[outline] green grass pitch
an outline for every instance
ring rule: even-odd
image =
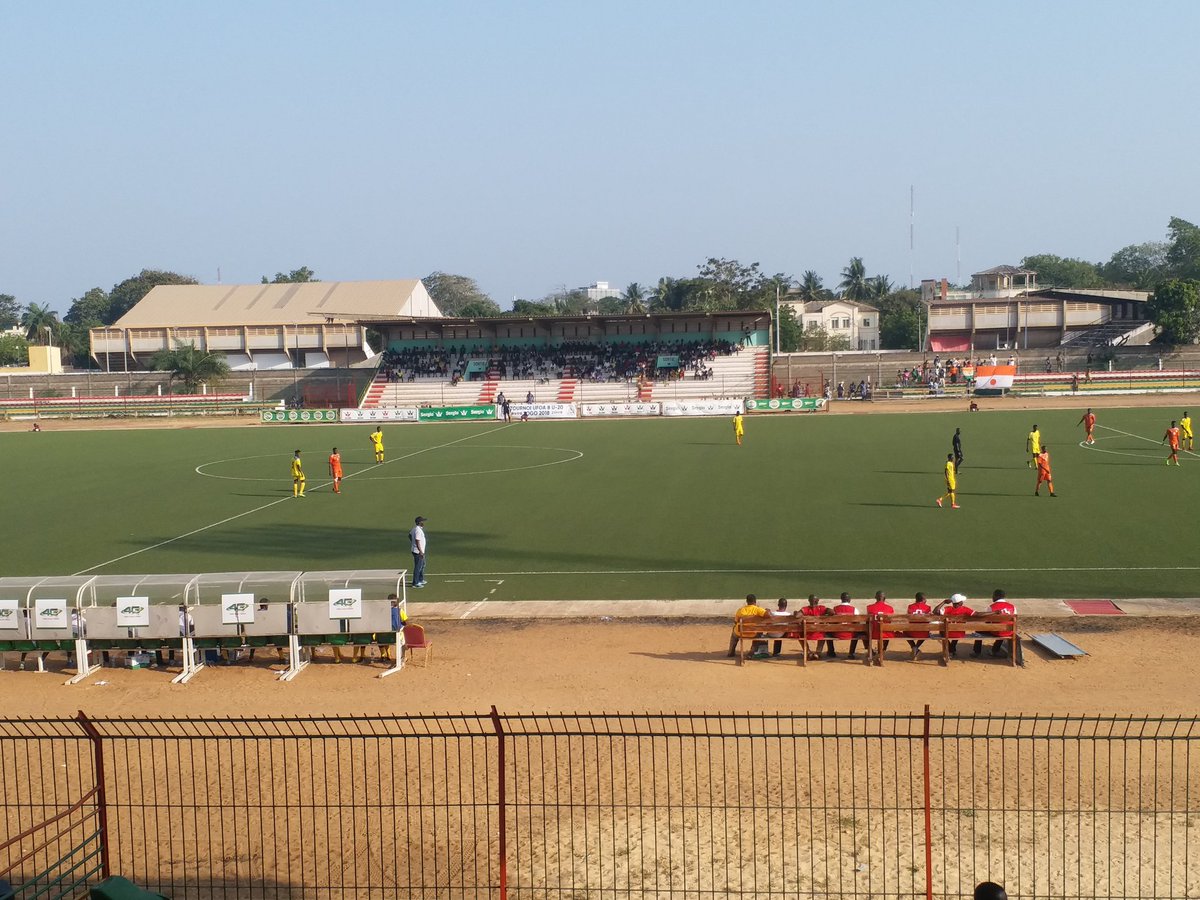
[[[881,588],[900,598],[922,589],[937,598],[958,590],[978,598],[1003,585],[1013,597],[1195,597],[1200,565],[1194,517],[1200,493],[1200,455],[1184,453],[1181,468],[1167,467],[1160,438],[1179,407],[1100,410],[1095,448],[1082,448],[1081,410],[961,413],[747,417],[745,445],[735,446],[729,419],[385,425],[387,463],[374,466],[367,436],[372,426],[273,426],[212,429],[56,431],[0,434],[7,473],[0,536],[4,575],[410,567],[407,533],[416,514],[427,516],[430,550],[424,600],[686,598],[833,596],[844,589],[861,598]],[[1025,434],[1036,421],[1051,449],[1059,498],[1033,497],[1034,475],[1026,466]],[[961,510],[936,508],[945,457],[955,426],[963,428],[965,461],[960,474]],[[289,461],[295,447],[303,448],[309,497],[292,500]],[[325,462],[333,445],[341,447],[347,479],[340,497],[329,490]]]

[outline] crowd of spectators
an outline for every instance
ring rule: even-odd
[[[719,356],[728,356],[741,351],[741,345],[725,340],[660,340],[638,343],[603,343],[583,341],[565,341],[555,345],[519,347],[468,345],[390,350],[384,351],[381,368],[389,382],[414,381],[418,378],[449,379],[453,384],[465,378],[485,378],[488,372],[498,373],[501,378],[546,381],[568,377],[594,382],[677,379],[689,376],[696,379],[708,379],[714,375],[710,363]],[[678,357],[679,366],[660,369],[657,364],[660,356]],[[486,370],[468,374],[470,360],[485,360]]]

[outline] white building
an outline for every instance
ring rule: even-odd
[[[880,349],[879,338],[879,310],[867,304],[840,299],[804,302],[797,300],[782,301],[781,306],[789,306],[805,331],[812,326],[823,328],[832,338],[845,338],[851,350],[873,351]]]
[[[591,285],[579,289],[586,292],[587,297],[589,301],[597,301],[605,299],[621,297],[622,293],[621,289],[611,287],[608,281],[597,281]]]

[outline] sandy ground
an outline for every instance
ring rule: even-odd
[[[1053,630],[1080,644],[1091,655],[1079,660],[1052,660],[1026,642],[1024,668],[1010,668],[1005,661],[970,658],[966,650],[945,670],[930,656],[915,663],[894,649],[884,668],[869,668],[842,658],[798,667],[795,642],[788,642],[781,658],[748,662],[742,669],[726,656],[729,627],[714,622],[490,621],[429,623],[434,658],[426,669],[420,655],[404,671],[383,680],[373,678],[379,664],[334,663],[324,653],[291,683],[278,683],[263,660],[202,670],[187,686],[172,685],[163,671],[103,669],[82,685],[64,686],[62,656],[50,660],[51,674],[13,671],[15,653],[0,676],[5,715],[73,715],[81,708],[91,715],[259,715],[445,712],[486,712],[493,703],[504,712],[773,711],[920,711],[924,704],[947,711],[1198,714],[1200,658],[1195,651],[1200,622],[1189,619],[1123,619],[1023,622],[1023,633]]]

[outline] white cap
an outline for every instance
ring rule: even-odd
[[[950,598],[950,603],[956,604],[965,603],[967,598],[964,594],[958,593],[954,593]]]

